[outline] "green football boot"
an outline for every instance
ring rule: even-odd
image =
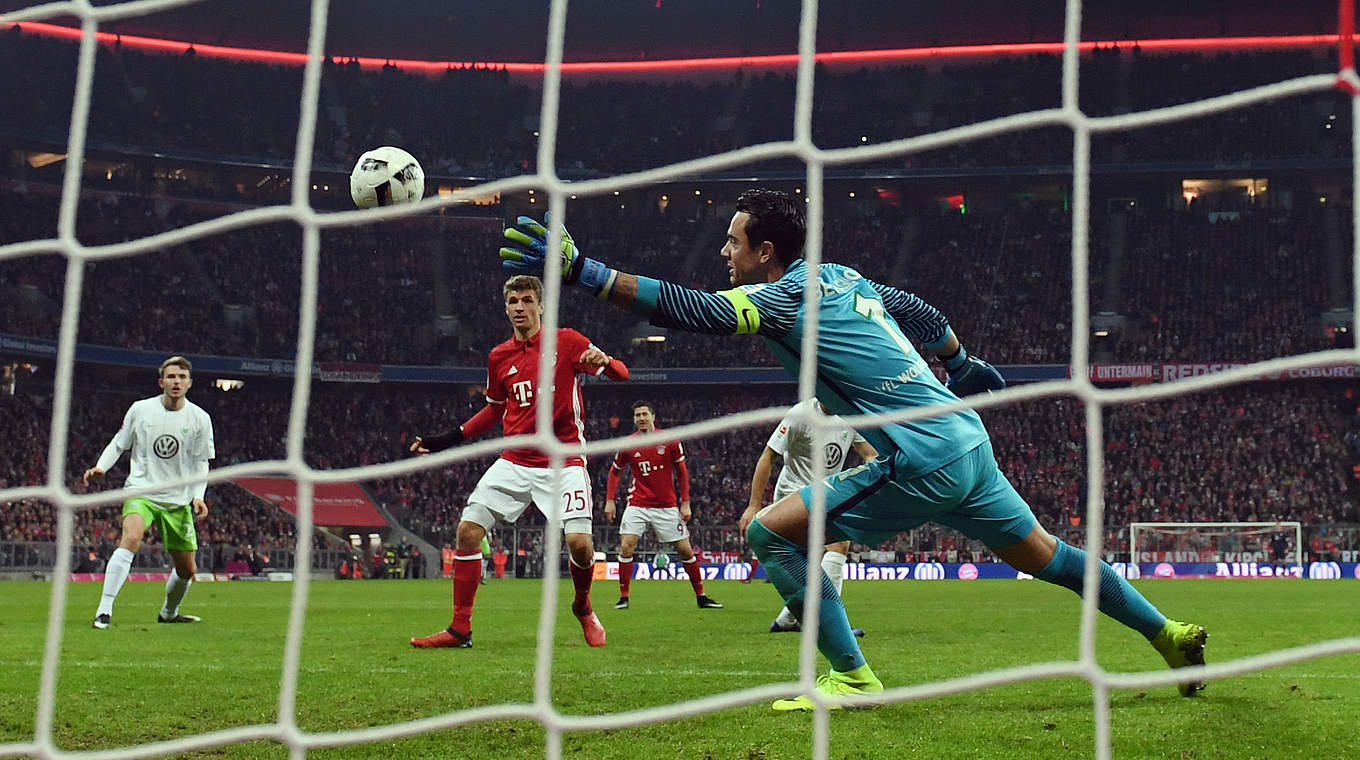
[[[1169,666],[1174,669],[1188,666],[1205,664],[1204,652],[1208,635],[1202,626],[1175,621],[1168,619],[1162,629],[1151,642],[1154,647],[1163,657]],[[1185,697],[1192,697],[1205,687],[1206,683],[1198,679],[1177,684],[1178,692]]]
[[[831,671],[827,674],[818,676],[816,684],[817,691],[828,700],[828,710],[845,709],[841,697],[881,693],[885,688],[866,664],[856,669],[846,672]],[[776,700],[772,706],[775,711],[812,711],[816,709],[816,703],[804,694],[791,698]],[[853,705],[852,709],[866,707],[871,705]]]

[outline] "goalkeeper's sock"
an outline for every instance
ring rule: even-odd
[[[1098,604],[1100,611],[1142,634],[1151,642],[1166,623],[1166,617],[1161,613],[1108,564],[1102,561],[1100,565],[1099,597]],[[1053,558],[1035,577],[1070,589],[1082,595],[1086,553],[1065,543],[1059,538]]]
[[[180,606],[193,580],[192,578],[180,578],[177,569],[173,569],[167,581],[166,586],[165,602],[160,614],[161,619],[170,619],[178,615]]]
[[[582,567],[578,566],[574,558],[568,556],[568,563],[575,593],[572,608],[573,613],[578,617],[582,617],[591,614],[592,608],[590,597],[590,593],[594,572],[594,562]]]
[[[123,547],[115,550],[107,563],[102,595],[96,615],[112,614],[115,600],[127,578],[134,558],[133,552]]]
[[[620,598],[628,598],[630,594],[630,586],[634,571],[634,562],[632,557],[625,558],[619,557],[619,576]]]
[[[699,560],[697,555],[690,560],[681,564],[688,577],[697,598],[705,595],[704,586]]]
[[[830,580],[838,595],[842,594],[844,569],[847,559],[846,555],[837,551],[827,551],[823,554],[821,565],[825,577]]]
[[[450,628],[465,636],[471,633],[470,623],[476,594],[480,585],[483,559],[481,552],[470,554],[454,554],[453,592],[453,615]]]
[[[805,548],[770,530],[757,519],[752,521],[747,531],[747,539],[766,569],[766,573],[785,601],[787,607],[797,615],[802,615],[809,565]],[[841,600],[830,581],[823,576],[820,586],[821,602],[819,610],[818,649],[828,660],[833,670],[844,672],[858,668],[866,662],[851,629]]]

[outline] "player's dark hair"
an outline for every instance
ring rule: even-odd
[[[535,293],[536,299],[540,304],[543,302],[543,283],[537,276],[521,274],[512,277],[507,280],[503,287],[503,297],[507,297],[511,292],[531,290]]]
[[[745,230],[749,243],[753,248],[767,241],[772,243],[776,260],[786,267],[802,256],[806,237],[806,222],[803,202],[781,191],[765,189],[751,189],[741,193],[736,200],[736,211],[748,214]]]
[[[645,407],[655,415],[655,408],[651,402],[644,400],[638,400],[633,403],[631,408],[635,412],[638,408]]]
[[[162,362],[158,370],[158,377],[163,378],[166,368],[172,366],[177,366],[192,374],[192,364],[188,359],[182,356],[175,355]]]

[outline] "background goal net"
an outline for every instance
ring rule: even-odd
[[[1284,522],[1206,522],[1202,523],[1144,522],[1131,523],[1129,530],[1130,561],[1140,564],[1149,563],[1269,563],[1302,568],[1302,523],[1295,521]]]

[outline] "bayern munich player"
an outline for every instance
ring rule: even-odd
[[[533,447],[506,449],[477,483],[457,527],[453,577],[453,616],[449,627],[429,636],[410,639],[411,646],[423,648],[471,648],[471,615],[482,572],[482,539],[498,519],[513,524],[533,502],[545,515],[556,509],[562,520],[575,595],[572,607],[590,647],[605,646],[606,632],[592,609],[589,595],[593,573],[592,498],[583,455],[567,456],[559,482],[547,455]],[[439,435],[415,437],[410,450],[422,454],[444,450],[488,431],[499,420],[505,436],[534,433],[543,305],[542,281],[534,276],[521,275],[510,278],[503,287],[506,314],[512,325],[515,337],[493,348],[488,357],[487,406],[462,425]],[[575,329],[559,328],[554,372],[552,425],[559,442],[583,444],[584,410],[577,374],[603,375],[613,380],[627,380],[629,371],[623,362],[606,354]]]
[[[627,609],[629,605],[630,585],[634,570],[633,555],[640,536],[650,528],[659,541],[673,544],[689,579],[700,609],[720,609],[724,606],[706,596],[699,562],[692,548],[686,523],[692,515],[690,500],[689,476],[682,444],[678,440],[618,452],[608,474],[605,515],[612,522],[615,516],[615,498],[621,474],[626,468],[632,471],[632,482],[628,490],[627,503],[620,525],[619,571],[620,597],[615,609]],[[650,402],[638,401],[633,404],[633,421],[638,435],[655,432],[655,409]],[[675,484],[678,479],[680,504],[677,510]]]

